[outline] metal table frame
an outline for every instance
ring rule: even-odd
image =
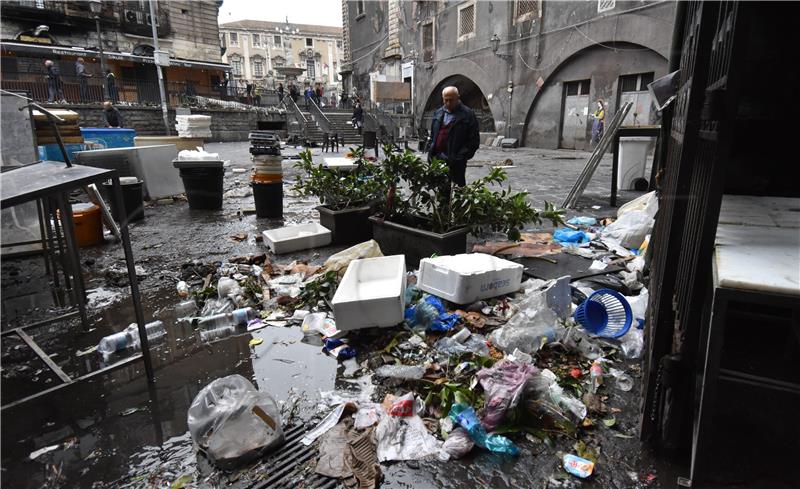
[[[148,382],[154,382],[154,375],[135,269],[127,219],[120,224],[121,238],[126,261],[133,305],[141,342],[142,353],[99,370],[74,379],[61,370],[24,330],[80,315],[83,326],[87,325],[85,298],[79,252],[75,237],[75,228],[68,196],[72,190],[111,179],[114,207],[124,208],[119,177],[116,170],[104,169],[46,161],[18,168],[0,174],[0,184],[3,190],[0,200],[0,208],[6,208],[32,201],[39,201],[44,207],[46,218],[58,211],[60,219],[53,219],[55,236],[51,236],[48,222],[45,242],[51,244],[56,241],[60,251],[59,256],[64,261],[65,277],[71,294],[77,303],[79,310],[40,322],[26,325],[2,332],[2,336],[15,334],[27,344],[37,355],[61,380],[61,384],[3,406],[0,410],[5,410],[81,381],[89,379],[127,365],[143,357]],[[51,183],[43,182],[42,175],[51,178]],[[61,233],[66,246],[61,248]]]

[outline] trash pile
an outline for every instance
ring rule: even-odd
[[[316,446],[319,454],[311,463],[316,474],[342,479],[348,487],[374,487],[380,483],[382,462],[427,459],[446,461],[482,451],[509,457],[521,456],[520,443],[534,439],[552,447],[554,439],[568,440],[573,450],[558,452],[561,477],[587,478],[602,470],[600,446],[593,445],[592,432],[616,429],[611,391],[628,392],[636,385],[630,363],[642,355],[648,293],[643,284],[644,256],[657,200],[649,194],[620,209],[619,219],[604,226],[593,218],[578,217],[552,237],[564,247],[548,245],[549,250],[590,258],[595,269],[580,278],[524,279],[526,266],[484,252],[422,259],[418,270],[408,271],[403,255],[384,256],[375,240],[361,243],[331,256],[319,267],[296,260],[286,265],[275,264],[266,253],[248,255],[213,264],[186,263],[176,290],[182,301],[176,307],[197,333],[198,342],[211,343],[266,327],[300,327],[305,335],[320,339],[322,351],[342,362],[344,375],[372,387],[359,395],[345,390],[321,393],[320,422],[306,433],[301,443]],[[213,381],[198,394],[188,414],[193,441],[221,470],[264,455],[282,443],[282,428],[293,420],[280,418],[273,399],[238,375]],[[132,334],[122,339],[104,339],[100,350],[107,356],[111,344],[126,348],[138,342]],[[613,262],[620,271],[603,273]],[[163,336],[163,328],[147,328]]]

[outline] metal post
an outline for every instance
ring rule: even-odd
[[[98,46],[100,59],[101,75],[101,88],[102,86],[101,103],[107,96],[110,100],[110,94],[107,93],[106,86],[106,68],[104,50],[103,51],[101,32],[100,19],[99,15],[96,15],[95,18],[98,42]]]
[[[156,59],[154,52],[154,62],[156,67],[159,85],[163,120],[165,127],[165,135],[170,136],[169,120],[167,104],[162,69]],[[155,51],[159,51],[159,47],[157,29],[157,13],[155,5],[156,0],[150,0],[149,3],[154,50]]]

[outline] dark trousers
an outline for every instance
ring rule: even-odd
[[[451,182],[452,182],[457,186],[465,186],[466,184],[465,178],[466,168],[466,161],[462,162],[452,162],[448,161],[447,164],[449,172],[449,177]]]
[[[63,91],[58,83],[54,81],[48,81],[48,102],[57,102],[65,99]]]
[[[81,77],[79,81],[80,94],[80,98],[81,102],[85,102],[89,100],[89,93],[88,82],[85,77]]]

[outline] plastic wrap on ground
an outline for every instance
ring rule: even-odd
[[[460,316],[454,313],[448,313],[440,299],[434,296],[426,294],[420,301],[407,307],[404,314],[405,322],[411,327],[423,327],[428,331],[447,331],[451,329],[458,323]]]
[[[489,350],[486,337],[479,334],[473,334],[462,343],[460,343],[451,337],[442,337],[434,344],[434,348],[440,352],[449,355],[460,355],[470,353],[480,356],[489,356]]]
[[[477,373],[477,377],[486,394],[486,400],[483,412],[482,423],[487,430],[491,431],[498,427],[509,409],[513,409],[518,405],[524,384],[537,370],[532,364],[518,363],[503,359],[490,368],[484,368]]]
[[[443,451],[446,452],[451,459],[458,459],[464,456],[471,451],[475,444],[472,440],[467,432],[464,428],[458,427],[452,430],[442,446]]]
[[[452,420],[466,430],[470,437],[478,447],[487,449],[495,453],[509,454],[515,456],[519,454],[519,449],[506,437],[499,435],[489,435],[484,428],[478,418],[473,408],[464,404],[457,403],[452,405],[449,416]]]

